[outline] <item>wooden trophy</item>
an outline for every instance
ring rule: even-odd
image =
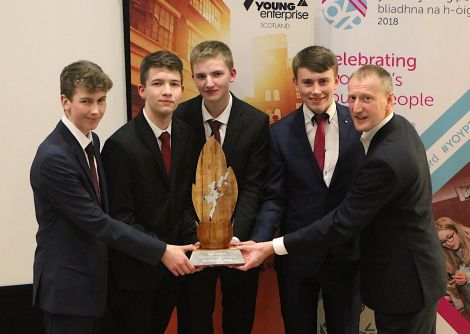
[[[231,167],[227,168],[225,156],[221,147],[214,137],[209,137],[201,152],[198,161],[195,183],[192,187],[192,200],[199,222],[196,222],[198,239],[200,243],[200,248],[192,253],[190,260],[193,265],[213,266],[220,265],[239,265],[245,262],[239,249],[229,247],[233,234],[233,226],[232,217],[238,197],[238,188],[236,178]]]

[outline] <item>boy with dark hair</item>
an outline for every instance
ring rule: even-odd
[[[184,212],[191,208],[190,189],[194,168],[194,137],[190,127],[172,116],[183,93],[183,63],[176,55],[168,51],[157,51],[146,56],[141,63],[141,83],[138,87],[139,94],[145,101],[143,110],[137,117],[120,128],[106,142],[103,149],[103,159],[109,186],[111,215],[165,243],[177,244],[196,242],[194,222],[183,220]],[[174,266],[171,258],[162,258],[163,264],[153,267],[132,258],[121,252],[114,252],[111,265],[115,287],[111,300],[115,302],[115,320],[118,333],[154,334],[164,333],[177,300],[179,291],[179,279],[175,277],[187,273],[179,266]],[[177,262],[189,271],[194,269],[184,253],[190,247],[181,247],[175,255]]]
[[[335,208],[344,198],[354,179],[355,172],[365,153],[359,139],[360,134],[355,130],[347,107],[335,103],[334,94],[338,84],[338,65],[335,53],[321,46],[310,46],[296,53],[292,63],[295,88],[304,104],[271,127],[268,173],[263,202],[252,235],[252,240],[259,242],[272,239],[276,230],[280,229],[281,235],[302,228]],[[328,334],[358,334],[361,303],[359,293],[359,252],[356,238],[346,243],[332,247],[325,247],[317,255],[298,258],[290,256],[276,256],[275,261],[283,320],[286,333],[315,333],[317,329],[317,308],[321,291]]]

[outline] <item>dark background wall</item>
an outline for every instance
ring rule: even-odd
[[[0,334],[44,334],[41,315],[40,311],[33,309],[32,304],[32,285],[19,285],[15,286],[0,287]]]

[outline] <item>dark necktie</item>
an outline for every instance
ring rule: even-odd
[[[321,114],[315,114],[312,118],[312,123],[317,123],[317,128],[314,141],[314,148],[313,152],[318,164],[319,168],[323,172],[324,168],[325,154],[325,132],[324,123],[330,116],[325,112]]]
[[[211,133],[217,141],[220,145],[221,143],[221,138],[219,129],[222,124],[222,123],[216,120],[212,119],[207,121],[211,129],[212,133]]]
[[[95,192],[97,196],[99,203],[101,203],[101,197],[99,184],[96,166],[95,165],[95,159],[93,147],[92,143],[90,143],[85,149],[85,151],[87,155],[89,163],[90,171],[91,176]]]
[[[167,175],[170,175],[171,161],[171,152],[170,139],[170,135],[167,131],[163,131],[159,137],[161,141],[161,151]]]

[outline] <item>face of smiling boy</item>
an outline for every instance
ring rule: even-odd
[[[322,73],[314,72],[306,68],[301,67],[297,71],[297,79],[294,79],[294,83],[303,103],[313,112],[317,114],[320,114],[326,111],[333,102],[334,97],[334,93],[338,84],[338,79],[333,70],[331,69]]]
[[[97,128],[98,125],[104,115],[106,108],[106,91],[98,91],[94,92],[82,87],[76,87],[75,92],[70,101],[63,93],[61,96],[61,103],[66,116],[80,131],[86,135],[91,131]]]

